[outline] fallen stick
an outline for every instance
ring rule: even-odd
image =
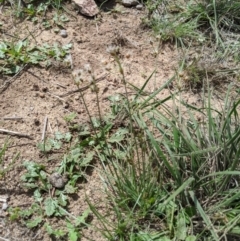
[[[67,88],[59,83],[54,83],[57,85],[65,89]]]
[[[6,134],[13,135],[14,136],[15,135],[21,137],[29,138],[30,139],[34,139],[32,137],[27,134],[25,134],[17,132],[4,129],[0,129],[0,131],[1,133]]]
[[[4,117],[3,120],[22,120],[24,118],[20,117]]]
[[[75,93],[84,91],[91,87],[93,85],[91,84],[88,85],[81,88],[75,89],[77,90],[70,91],[64,94],[58,96],[62,97],[65,97],[71,95]],[[94,81],[95,84],[102,80],[104,80],[107,75],[108,74],[104,75],[95,79],[95,83]]]
[[[58,99],[63,102],[65,102],[65,100],[56,95],[53,94],[49,92],[46,93]]]
[[[44,141],[45,137],[46,129],[47,129],[48,117],[45,117],[44,125],[42,135],[42,139],[40,140]]]

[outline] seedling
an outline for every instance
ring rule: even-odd
[[[62,147],[63,143],[69,143],[71,141],[72,137],[71,133],[68,132],[68,133],[63,134],[59,132],[56,132],[55,134],[55,138],[48,138],[42,142],[37,144],[37,146],[40,150],[41,151],[45,153],[51,152],[53,150],[58,150]]]

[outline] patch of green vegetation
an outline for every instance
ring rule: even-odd
[[[52,46],[45,44],[41,46],[30,46],[27,40],[23,41],[19,41],[15,43],[4,42],[0,42],[0,73],[5,74],[14,74],[18,72],[24,65],[28,64],[33,65],[42,64],[47,67],[51,65],[52,61],[59,61],[65,58],[72,44],[69,44],[61,47],[56,44]],[[66,65],[67,67],[67,62]]]
[[[59,206],[59,203],[54,200],[49,198],[45,200],[44,204],[45,210],[42,208],[41,203],[42,200],[38,200],[36,203],[32,204],[30,208],[26,209],[14,208],[9,208],[10,218],[8,218],[12,221],[16,221],[20,220],[24,224],[30,229],[35,228],[40,226],[38,225],[43,225],[43,226],[50,237],[66,239],[70,241],[75,241],[80,240],[81,236],[81,229],[87,226],[86,220],[89,214],[89,210],[85,210],[81,216],[76,217],[70,214],[61,206]],[[51,223],[45,220],[51,216],[52,218],[53,216],[64,219],[63,220],[62,228],[56,227],[53,222]]]
[[[83,181],[86,174],[86,170],[91,167],[93,161],[100,155],[102,159],[114,157],[123,160],[131,157],[126,157],[127,153],[123,148],[126,144],[129,138],[129,132],[128,128],[120,127],[116,129],[113,121],[119,112],[120,108],[118,104],[122,98],[120,96],[110,98],[112,103],[113,112],[101,120],[97,118],[91,118],[91,125],[87,124],[80,126],[76,124],[74,120],[76,116],[75,113],[70,113],[65,119],[69,126],[70,132],[64,134],[59,132],[55,133],[54,138],[48,138],[38,145],[41,152],[48,156],[52,151],[62,149],[70,144],[71,148],[67,147],[67,152],[63,157],[56,170],[48,171],[47,164],[41,164],[31,161],[27,161],[23,164],[27,171],[21,178],[24,187],[33,191],[34,204],[27,209],[13,208],[10,212],[10,220],[21,220],[28,228],[35,228],[44,225],[48,233],[56,238],[65,237],[67,233],[70,240],[79,240],[81,235],[81,229],[87,225],[86,221],[89,211],[84,213],[79,217],[75,217],[66,210],[71,199],[69,195],[76,193],[78,189],[77,183]],[[60,173],[61,177],[66,177],[67,181],[62,189],[58,189],[54,192],[49,178],[51,173]],[[58,218],[65,221],[66,225],[61,225],[62,228],[54,228],[53,218]],[[44,224],[43,220],[48,220],[48,224]]]
[[[164,1],[166,0],[155,1],[149,0],[146,5],[149,11],[149,24],[153,26],[154,30],[163,37],[163,40],[173,39],[174,38],[184,42],[184,37],[186,40],[185,45],[190,38],[195,40],[196,36],[204,36],[204,38],[199,38],[200,42],[207,41],[214,41],[218,44],[224,44],[224,40],[227,36],[223,35],[230,31],[237,33],[240,29],[239,20],[239,13],[240,3],[236,1],[235,2],[223,0],[218,1],[212,0],[182,1]]]
[[[17,207],[9,209],[10,221],[18,221],[24,224],[29,228],[35,228],[43,226],[48,234],[52,237],[76,241],[81,239],[81,231],[83,228],[88,226],[87,219],[89,215],[89,211],[87,208],[81,215],[76,216],[68,212],[68,207],[70,200],[69,195],[74,194],[77,190],[76,182],[84,178],[86,168],[89,167],[94,157],[92,152],[85,152],[80,143],[78,138],[72,143],[72,147],[67,154],[65,154],[61,163],[55,170],[48,170],[47,163],[42,164],[32,161],[25,161],[23,165],[26,169],[26,173],[21,178],[23,187],[32,191],[34,200],[33,204],[27,208],[21,208]],[[48,138],[43,143],[39,143],[38,146],[42,152],[46,155],[50,153],[54,150],[57,150],[70,143],[72,139],[72,133],[66,133],[64,134],[57,132],[53,138]],[[65,178],[64,185],[62,188],[55,188],[51,181],[51,172],[60,174],[61,177]],[[60,223],[56,227],[56,217]]]
[[[87,221],[86,221],[90,211],[88,209],[79,216],[75,216],[67,211],[67,209],[69,202],[69,195],[75,193],[77,189],[75,186],[77,180],[83,176],[82,168],[89,166],[91,159],[88,155],[88,159],[80,158],[80,155],[75,148],[70,154],[65,156],[60,166],[56,171],[58,173],[62,173],[62,176],[66,176],[67,178],[66,182],[63,188],[55,190],[50,181],[50,175],[47,171],[47,166],[31,161],[25,161],[23,165],[24,165],[27,171],[21,178],[24,187],[33,191],[34,203],[28,208],[14,208],[9,210],[11,221],[19,221],[26,225],[29,228],[34,228],[43,226],[49,235],[58,238],[63,238],[68,236],[68,240],[73,241],[79,240],[81,236],[81,229],[88,226]],[[62,221],[56,229],[54,218],[57,218]]]
[[[5,161],[5,157],[9,144],[9,139],[6,139],[4,142],[4,143],[0,149],[0,180],[4,178],[11,169],[13,169],[15,161],[18,159],[19,155],[18,153],[14,156],[13,157],[11,161],[11,163],[6,164]]]
[[[64,28],[65,23],[70,21],[68,17],[67,12],[69,15],[69,11],[64,7],[65,1],[63,0],[46,0],[42,1],[28,0],[23,1],[23,0],[12,1],[10,0],[0,0],[0,5],[6,7],[13,17],[19,19],[25,19],[31,21],[35,24],[40,23],[45,29],[49,29],[54,28],[54,31],[57,32]],[[52,17],[51,13],[52,9],[54,12]]]
[[[211,0],[181,1],[169,0],[171,1],[159,0],[157,1],[149,0],[145,2],[148,10],[148,17],[144,20],[147,25],[151,27],[162,42],[176,42],[176,45],[181,47],[180,53],[189,74],[189,67],[191,74],[182,82],[188,86],[201,87],[206,80],[206,73],[211,73],[209,79],[220,79],[217,83],[224,81],[228,81],[233,79],[228,74],[235,76],[239,74],[239,52],[240,48],[239,41],[240,27],[239,16],[240,3],[236,1],[218,0],[220,1]],[[203,77],[199,78],[199,72],[204,73]],[[195,57],[190,55],[195,51]],[[226,74],[229,78],[225,78]]]
[[[54,9],[58,11],[62,9],[63,8],[64,0],[45,0],[38,2],[40,1],[32,0],[18,0],[14,1],[8,0],[0,0],[0,4],[7,6],[7,5],[11,6],[12,9],[15,14],[16,17],[20,17],[21,18],[25,17],[29,18],[29,19],[41,14],[45,15],[47,10],[50,9]]]
[[[45,43],[39,46],[31,42],[28,37],[27,37],[22,40],[20,40],[18,36],[12,36],[7,34],[7,35],[15,38],[6,40],[0,42],[0,74],[15,74],[19,72],[25,65],[40,65],[46,67],[51,66],[53,62],[57,61],[58,62],[63,61],[66,67],[70,67],[70,63],[65,58],[69,52],[72,45],[70,43],[63,46],[59,46],[59,44],[55,43],[52,45]],[[59,0],[35,1],[25,1],[21,0],[15,1],[9,1],[5,0],[0,3],[9,8],[10,8],[13,13],[15,10],[15,17],[23,18],[27,18],[35,23],[39,22],[47,29],[55,27],[54,31],[57,32],[64,28],[64,23],[70,20],[68,18],[66,15],[59,12],[63,5],[63,1]],[[48,8],[54,8],[55,12],[49,19],[45,15]],[[29,34],[35,39],[33,32]]]

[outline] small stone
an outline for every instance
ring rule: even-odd
[[[68,35],[66,30],[64,29],[63,28],[60,32],[60,36],[64,38],[66,38]]]
[[[45,98],[45,94],[43,93],[41,93],[39,94],[40,98]]]
[[[30,107],[30,111],[33,111],[34,109],[34,107]]]
[[[126,58],[130,58],[131,54],[129,53],[128,52],[125,56]]]
[[[143,9],[143,5],[142,4],[138,4],[136,7],[137,10],[142,10]]]
[[[79,96],[75,96],[75,100],[79,100]]]
[[[136,0],[122,0],[122,4],[127,7],[135,6],[139,4],[140,3]]]
[[[92,17],[98,14],[99,12],[99,10],[95,2],[93,1],[95,0],[73,0],[73,1],[77,7],[80,13],[86,16]]]
[[[49,178],[49,180],[52,186],[56,188],[63,188],[65,185],[67,181],[68,180],[61,175],[62,174],[57,173],[53,173]]]
[[[7,210],[8,206],[7,202],[4,202],[2,205],[2,210],[5,210],[3,211]]]
[[[86,193],[87,196],[90,196],[91,194],[91,190],[87,190]]]
[[[56,28],[52,30],[56,33],[59,33],[60,30],[57,28]]]

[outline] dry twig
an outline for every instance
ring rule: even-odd
[[[91,87],[92,84],[90,84],[88,85],[83,87],[72,91],[70,91],[64,94],[60,95],[60,97],[65,97],[71,95],[75,93],[84,91]],[[100,77],[96,79],[95,78],[95,83],[97,83],[103,80],[104,80],[107,75],[104,75]]]
[[[4,117],[3,120],[22,120],[24,118],[20,117]]]
[[[48,117],[45,117],[44,125],[42,135],[42,140],[43,142],[45,138],[46,128],[47,130]]]
[[[4,129],[0,129],[0,132],[4,134],[7,134],[15,136],[23,137],[31,139],[33,139],[30,135],[17,132]]]

